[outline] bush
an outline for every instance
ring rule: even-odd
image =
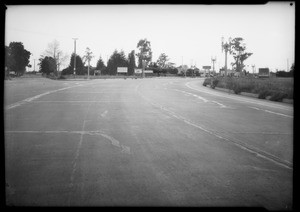
[[[209,78],[205,78],[204,83],[203,81],[203,86],[210,85],[211,83],[211,79]]]
[[[242,86],[238,83],[234,83],[233,86],[233,90],[235,94],[240,94],[242,91]]]
[[[211,88],[215,89],[214,88],[218,85],[219,80],[217,78],[213,78],[211,81]]]
[[[280,101],[280,102],[289,95],[285,94],[287,93],[280,92],[276,92],[275,94],[274,92],[270,99],[272,101]]]
[[[61,75],[57,78],[61,80],[63,79],[66,79],[66,77],[62,75]]]
[[[268,90],[261,90],[259,93],[258,98],[260,99],[264,99],[268,96],[271,96],[273,94]]]

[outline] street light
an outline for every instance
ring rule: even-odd
[[[213,64],[213,73],[215,73],[215,68],[216,56],[214,57],[215,58],[211,57],[211,60]]]

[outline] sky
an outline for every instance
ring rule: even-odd
[[[26,50],[31,51],[30,63],[33,67],[26,70],[30,71],[34,69],[33,65],[35,59],[36,71],[38,67],[38,59],[43,55],[49,44],[55,40],[59,42],[61,51],[68,56],[61,69],[69,65],[71,55],[74,51],[74,38],[79,38],[76,42],[76,53],[82,57],[89,46],[95,57],[91,60],[91,66],[96,66],[97,61],[101,55],[105,63],[115,50],[124,51],[127,56],[133,49],[137,53],[137,44],[140,39],[146,39],[150,41],[153,54],[152,61],[156,61],[161,53],[165,53],[171,62],[179,66],[183,64],[190,66],[195,65],[200,69],[204,66],[212,66],[212,57],[216,58],[215,69],[224,68],[225,60],[225,54],[221,47],[221,38],[228,42],[228,38],[242,37],[246,45],[246,52],[254,53],[244,63],[248,71],[253,72],[252,66],[255,66],[255,73],[260,68],[268,67],[271,71],[282,70],[287,70],[287,66],[291,66],[294,61],[295,47],[295,2],[272,2],[262,5],[203,5],[199,4],[193,5],[8,5],[6,10],[5,31],[5,46],[12,42],[22,42]],[[228,55],[228,64],[234,61],[232,55]]]

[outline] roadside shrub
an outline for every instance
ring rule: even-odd
[[[235,94],[238,94],[242,92],[242,87],[240,83],[236,81],[233,80],[231,84],[231,90],[233,90]]]
[[[293,89],[291,88],[292,89],[288,89],[287,93],[287,97],[284,97],[288,99],[293,99],[294,98],[293,95]]]
[[[219,80],[217,78],[213,78],[211,81],[211,88],[215,89],[214,88],[218,85]]]
[[[62,75],[61,74],[58,78],[59,80],[63,80],[67,78],[66,77]]]
[[[280,92],[276,92],[272,94],[270,100],[273,101],[280,101],[280,102],[284,99],[282,98],[286,98],[288,95],[286,93]]]
[[[209,78],[205,78],[204,83],[203,81],[203,86],[210,85],[211,81],[211,79]]]
[[[272,92],[268,90],[261,90],[258,95],[258,98],[261,99],[265,99],[267,96],[271,96],[272,94]]]

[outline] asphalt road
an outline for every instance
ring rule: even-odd
[[[204,206],[262,207],[272,210],[292,209],[293,203],[293,105],[239,96],[210,89],[202,86],[203,79],[179,78],[154,78],[152,79],[119,79],[80,81],[55,81],[44,79],[24,80],[23,83],[9,82],[5,84],[5,153],[6,201],[7,205],[25,206]]]

